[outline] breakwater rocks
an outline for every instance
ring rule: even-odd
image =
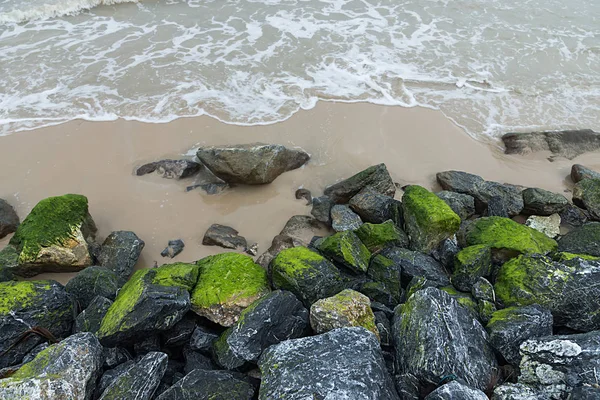
[[[11,207],[1,201],[3,232],[15,232],[6,248],[0,250],[0,399],[206,399],[241,400],[370,399],[375,400],[426,399],[539,399],[600,398],[600,312],[600,181],[594,171],[575,165],[572,179],[577,180],[572,199],[545,190],[498,183],[461,171],[441,171],[436,177],[443,190],[437,194],[417,185],[397,189],[385,165],[378,164],[326,188],[321,197],[300,196],[300,201],[312,200],[312,216],[293,216],[265,252],[255,259],[245,254],[247,243],[234,229],[215,224],[204,237],[205,244],[223,246],[233,250],[191,262],[178,262],[133,271],[145,244],[134,232],[116,231],[99,244],[95,236],[96,229],[85,196],[69,194],[42,200],[20,224]],[[265,170],[225,171],[225,165],[245,164],[249,146],[226,150],[204,149],[201,158],[216,176],[238,183],[249,176],[250,184],[271,182],[274,174]],[[255,148],[282,171],[305,163],[307,154],[260,146]],[[50,280],[23,280],[42,272],[81,271],[65,286]],[[155,166],[160,173],[179,178],[189,166],[169,162]],[[281,162],[282,153],[293,161]]]

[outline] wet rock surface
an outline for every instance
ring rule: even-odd
[[[184,242],[180,239],[175,239],[177,240],[171,240],[168,242],[168,246],[161,252],[161,256],[164,257],[174,258],[175,257],[182,252],[185,246]]]
[[[20,221],[18,216],[13,208],[6,200],[0,199],[0,239],[11,233],[15,232],[18,226]]]
[[[506,148],[505,154],[519,154],[523,155],[535,152],[544,151],[550,151],[554,157],[558,156],[572,159],[587,152],[594,151],[600,148],[600,134],[589,129],[582,130],[573,130],[523,133],[508,133],[503,136],[502,139]]]
[[[201,168],[201,164],[190,160],[180,159],[182,160],[174,160],[167,159],[145,164],[136,169],[136,175],[140,176],[155,172],[164,178],[173,179],[182,179],[193,176],[199,172]]]
[[[579,164],[573,164],[570,175],[573,182],[577,183],[582,180],[590,178],[593,179],[600,179],[600,173],[599,173]]]
[[[230,227],[213,223],[206,232],[201,243],[204,245],[211,246],[218,246],[230,249],[244,249],[248,246],[245,237],[240,236],[238,231]]]
[[[73,296],[81,309],[86,309],[96,296],[100,296],[110,300],[114,300],[120,286],[119,278],[116,273],[104,267],[92,266],[80,272],[65,285],[65,290]]]
[[[213,371],[197,369],[192,371],[179,381],[160,395],[156,400],[252,400],[255,393],[254,388],[243,375],[239,375],[229,371]]]
[[[103,242],[101,251],[99,257],[99,261],[101,265],[116,273],[121,282],[125,282],[131,275],[145,244],[134,232],[128,231],[114,231]]]
[[[334,203],[339,204],[348,203],[352,197],[359,193],[363,188],[368,187],[375,192],[386,196],[393,197],[396,191],[395,185],[389,173],[385,164],[379,164],[370,167],[348,178],[329,186],[324,190],[324,194],[330,198]]]

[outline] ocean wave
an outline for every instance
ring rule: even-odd
[[[88,10],[101,5],[114,5],[124,3],[138,2],[140,0],[60,0],[54,3],[50,2],[30,2],[26,1],[4,4],[4,8],[9,8],[6,6],[13,6],[16,8],[5,10],[0,9],[0,24],[15,23],[22,23],[33,20],[42,20],[64,16],[77,14],[85,10]]]

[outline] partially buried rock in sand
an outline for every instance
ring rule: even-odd
[[[179,254],[183,251],[185,245],[183,241],[181,239],[177,239],[175,240],[171,240],[168,242],[168,246],[161,252],[161,256],[163,257],[167,257],[173,258]]]
[[[16,213],[11,205],[4,200],[0,198],[0,238],[4,237],[10,233],[15,232],[19,224],[19,219]]]
[[[202,164],[192,161],[183,159],[181,160],[171,160],[167,159],[146,164],[139,167],[136,171],[136,175],[140,176],[154,172],[161,174],[163,178],[174,179],[181,179],[189,177],[199,172]]]
[[[206,232],[203,239],[202,244],[209,246],[218,246],[230,249],[244,249],[247,247],[247,243],[246,239],[238,234],[238,231],[230,227],[218,224],[212,224]]]
[[[572,159],[583,153],[595,151],[600,149],[600,134],[589,129],[583,130],[573,130],[542,132],[518,133],[507,133],[502,138],[506,148],[505,154],[519,154],[523,155],[539,151],[550,151],[552,154],[551,161],[554,157],[561,156],[568,159]]]

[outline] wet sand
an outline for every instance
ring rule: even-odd
[[[128,121],[102,122],[75,121],[61,125],[0,137],[0,158],[2,162],[0,196],[13,205],[22,220],[38,201],[46,197],[68,193],[79,193],[88,196],[91,213],[99,229],[98,236],[101,241],[113,230],[132,230],[147,243],[137,266],[141,268],[173,261],[193,261],[207,255],[223,252],[221,248],[200,245],[204,232],[213,222],[232,226],[251,242],[258,242],[260,253],[268,248],[272,239],[292,215],[311,213],[305,201],[294,199],[296,188],[304,187],[319,196],[325,186],[374,164],[385,162],[394,180],[402,184],[413,183],[435,189],[435,172],[454,169],[475,173],[487,179],[562,192],[572,186],[568,177],[573,162],[600,169],[600,154],[587,154],[572,160],[547,161],[546,154],[536,154],[528,157],[504,155],[499,141],[475,141],[437,111],[418,108],[385,107],[368,104],[351,104],[320,102],[315,109],[300,112],[285,122],[266,126],[243,127],[224,124],[207,117],[180,119],[167,124],[149,124]],[[139,177],[133,175],[134,168],[144,163],[165,158],[178,158],[201,145],[248,143],[258,141],[302,147],[312,155],[310,162],[301,169],[283,174],[270,185],[253,187],[238,187],[210,197],[200,190],[184,191],[194,180],[173,181],[154,175]],[[182,238],[186,245],[184,251],[173,260],[159,256],[169,240]],[[72,274],[43,274],[36,279],[51,277],[65,283]],[[0,248],[9,241],[0,239]]]

